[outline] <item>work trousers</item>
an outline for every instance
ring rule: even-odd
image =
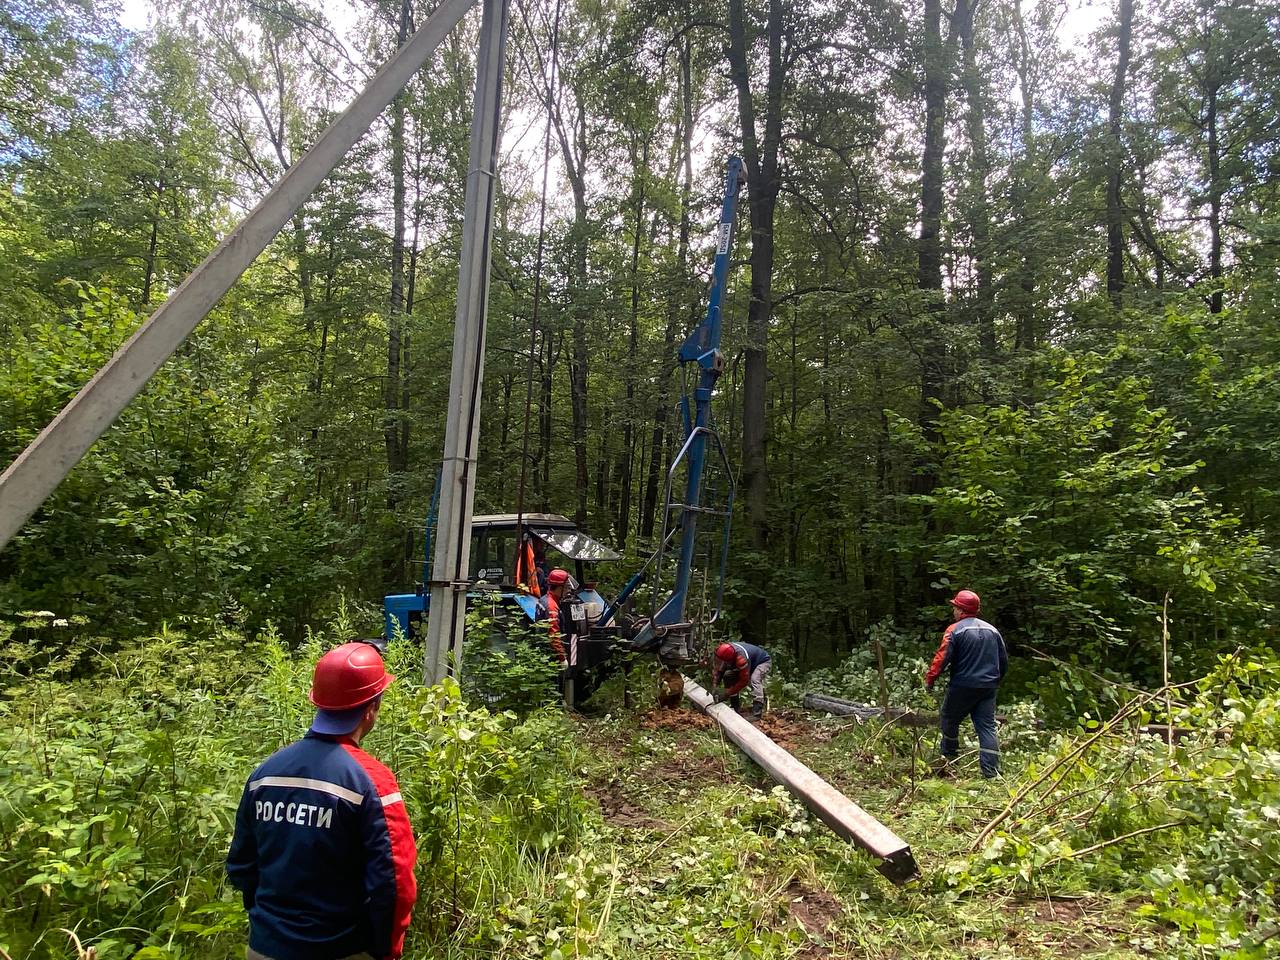
[[[254,950],[250,947],[246,947],[246,960],[270,960],[272,959]],[[342,959],[344,960],[375,960],[370,954],[362,952]]]
[[[951,685],[947,689],[940,712],[941,739],[939,748],[943,757],[950,760],[957,756],[959,745],[959,728],[965,717],[971,717],[978,737],[980,749],[979,754],[980,765],[983,776],[989,778],[996,776],[999,771],[999,748],[996,730],[995,712],[997,691],[993,688],[970,688]]]
[[[765,701],[765,681],[771,669],[771,660],[766,660],[758,665],[751,673],[749,679],[749,687],[751,691],[754,703],[763,708]],[[731,705],[737,708],[740,702],[740,696],[735,694],[730,700]],[[733,682],[737,682],[736,676]]]

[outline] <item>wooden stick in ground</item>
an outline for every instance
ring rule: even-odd
[[[1010,800],[1002,812],[984,827],[972,844],[971,851],[976,852],[1000,824],[1006,820],[1028,795],[1051,777],[1066,764],[1076,759],[1091,747],[1094,743],[1113,729],[1124,719],[1159,694],[1145,694],[1133,699],[1097,731],[1052,764],[1036,780],[1020,789]]]
[[[1167,590],[1164,597],[1162,616],[1163,679],[1165,692],[1166,720],[1169,729],[1166,738],[1168,750],[1167,755],[1171,763],[1174,750],[1174,742],[1172,706],[1169,685],[1169,645],[1168,612],[1170,594]]]
[[[883,646],[878,636],[874,641],[877,660],[880,700],[880,706],[886,719],[889,713],[889,704]]]

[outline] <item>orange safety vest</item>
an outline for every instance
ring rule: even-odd
[[[531,539],[526,537],[523,543],[518,549],[515,576],[515,581],[518,587],[534,597],[541,597],[541,588],[538,581],[536,562]]]
[[[566,661],[564,645],[561,637],[560,620],[560,604],[554,595],[549,590],[544,599],[548,618],[548,628],[550,636],[550,645],[554,654],[562,664]]]

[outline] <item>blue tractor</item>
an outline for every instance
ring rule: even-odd
[[[586,564],[620,559],[617,552],[580,530],[573,521],[556,514],[500,514],[475,516],[472,520],[468,603],[491,607],[500,606],[518,610],[531,622],[538,618],[538,599],[515,582],[521,541],[527,543],[540,561],[536,566],[543,577],[549,567],[564,566],[576,577],[575,596],[597,620],[607,606],[589,577]],[[424,584],[429,581],[429,560],[425,560],[423,581],[417,584],[414,593],[389,595],[384,598],[384,627],[387,640],[399,635],[415,639],[427,609],[429,597]],[[425,556],[429,557],[434,523],[428,519]]]

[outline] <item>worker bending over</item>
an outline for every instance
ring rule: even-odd
[[[319,708],[307,735],[273,754],[250,775],[240,802],[226,868],[230,883],[241,891],[250,921],[248,960],[388,960],[400,957],[416,894],[416,846],[398,783],[390,770],[358,747],[376,723],[383,691],[393,680],[376,649],[364,643],[347,643],[323,655],[316,664],[309,700]]]
[[[940,749],[944,766],[957,757],[959,742],[959,727],[964,718],[971,717],[979,740],[982,776],[991,778],[999,773],[999,750],[995,717],[997,688],[1007,670],[1008,656],[1002,636],[995,627],[977,617],[980,607],[980,597],[972,591],[960,590],[951,601],[953,622],[948,626],[925,678],[926,686],[930,691],[944,669],[950,669],[950,680],[940,711]]]
[[[765,680],[771,668],[771,658],[769,652],[749,642],[721,643],[715,652],[715,666],[713,676],[713,689],[723,681],[725,689],[721,694],[713,695],[714,702],[729,701],[735,710],[739,708],[741,691],[750,683],[753,700],[752,713],[753,718],[760,718],[763,714],[765,702]]]

